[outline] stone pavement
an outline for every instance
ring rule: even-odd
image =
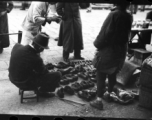
[[[0,114],[10,114],[33,115],[58,115],[60,116],[65,115],[80,116],[78,115],[85,116],[102,117],[135,118],[148,118],[152,117],[151,111],[140,111],[136,109],[136,104],[134,105],[124,106],[120,106],[116,104],[108,104],[104,102],[105,106],[105,110],[103,111],[99,111],[92,108],[87,104],[85,107],[80,105],[76,106],[66,103],[56,98],[43,99],[42,97],[38,103],[33,100],[29,100],[23,104],[20,104],[20,97],[18,94],[18,88],[13,85],[9,80],[8,75],[8,70],[10,55],[13,46],[18,40],[18,36],[16,35],[10,35],[10,45],[9,47],[4,49],[4,51],[0,56],[0,110]],[[83,33],[84,45],[84,49],[82,52],[82,56],[83,56],[87,59],[92,59],[94,55],[95,49],[93,45],[93,42],[98,34],[102,24],[109,12],[109,10],[94,10],[93,9],[91,13],[86,13],[86,10],[80,10],[81,14],[82,22]],[[49,34],[51,38],[49,43],[50,49],[43,52],[42,55],[43,58],[45,63],[52,62],[57,62],[62,61],[62,47],[57,46],[57,42],[53,40],[55,39],[54,38],[58,36],[59,30],[59,24],[55,23],[52,22],[51,24],[47,24],[42,30]],[[12,10],[12,12],[8,14],[9,22],[9,27],[10,33],[17,33],[20,29],[21,31],[21,24],[24,18],[27,11],[28,10],[22,11],[17,8],[16,8]],[[134,14],[134,19],[144,19],[147,11],[143,12],[140,12],[135,15]],[[72,57],[73,53],[69,56]]]

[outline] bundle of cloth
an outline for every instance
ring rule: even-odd
[[[132,103],[135,97],[134,93],[120,89],[116,89],[118,90],[115,92],[111,92],[110,95],[111,100],[121,104],[127,104]]]

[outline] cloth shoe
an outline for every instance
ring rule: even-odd
[[[59,98],[64,98],[64,91],[63,87],[62,87],[58,89],[56,93]]]
[[[110,97],[110,93],[107,91],[106,91],[103,96],[103,99],[108,102],[112,102],[112,98]]]
[[[90,105],[95,108],[101,110],[103,110],[103,105],[102,101],[100,101],[96,99],[96,100],[90,102]]]

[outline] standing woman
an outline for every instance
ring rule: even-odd
[[[83,59],[85,58],[81,57],[81,51],[83,48],[82,28],[82,26],[80,14],[79,7],[79,3],[64,3],[62,2],[57,4],[57,12],[61,17],[62,15],[62,21],[60,26],[59,37],[58,46],[63,46],[63,60],[66,62],[70,61],[69,60],[69,54],[73,52],[74,50],[74,59]]]
[[[9,33],[8,18],[7,13],[11,13],[9,12],[13,9],[13,5],[14,6],[12,1],[0,1],[0,52],[1,54],[3,52],[3,48],[8,47],[9,47],[10,41],[9,40],[9,36],[7,35],[1,35],[2,34]]]

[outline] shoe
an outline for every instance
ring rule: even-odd
[[[56,93],[59,98],[64,98],[64,91],[63,87],[62,87],[58,89]]]
[[[101,110],[103,110],[103,105],[102,101],[100,101],[96,99],[96,100],[90,102],[90,105],[95,108]]]
[[[64,88],[64,92],[70,95],[74,95],[74,90],[69,86],[65,86]]]
[[[82,88],[81,87],[79,83],[77,81],[75,84],[74,82],[71,86],[72,89],[77,92],[78,91]]]
[[[78,93],[78,97],[79,97],[87,101],[90,101],[91,96],[90,95],[87,91],[79,91]]]
[[[50,70],[54,68],[54,65],[51,63],[49,63],[45,65],[48,70]]]
[[[63,75],[69,74],[70,72],[73,68],[74,67],[69,67],[64,69],[59,69],[56,71],[60,71],[62,74]]]
[[[85,11],[88,13],[89,13],[92,11],[90,10]]]
[[[54,95],[56,94],[49,92],[40,92],[38,93],[40,97],[44,97],[48,98],[56,96]]]
[[[77,74],[79,71],[77,69],[73,68],[70,72],[70,74]]]
[[[57,63],[56,67],[58,68],[62,68],[63,69],[68,67],[68,64],[63,62],[58,62],[60,63]]]
[[[91,77],[90,79],[91,81],[96,83],[97,82],[96,79],[97,78]]]
[[[112,102],[112,98],[110,97],[110,93],[107,91],[106,91],[103,96],[103,99],[108,102]]]
[[[79,74],[78,72],[78,76],[85,80],[89,79],[88,78],[88,77],[84,72],[80,72]]]

